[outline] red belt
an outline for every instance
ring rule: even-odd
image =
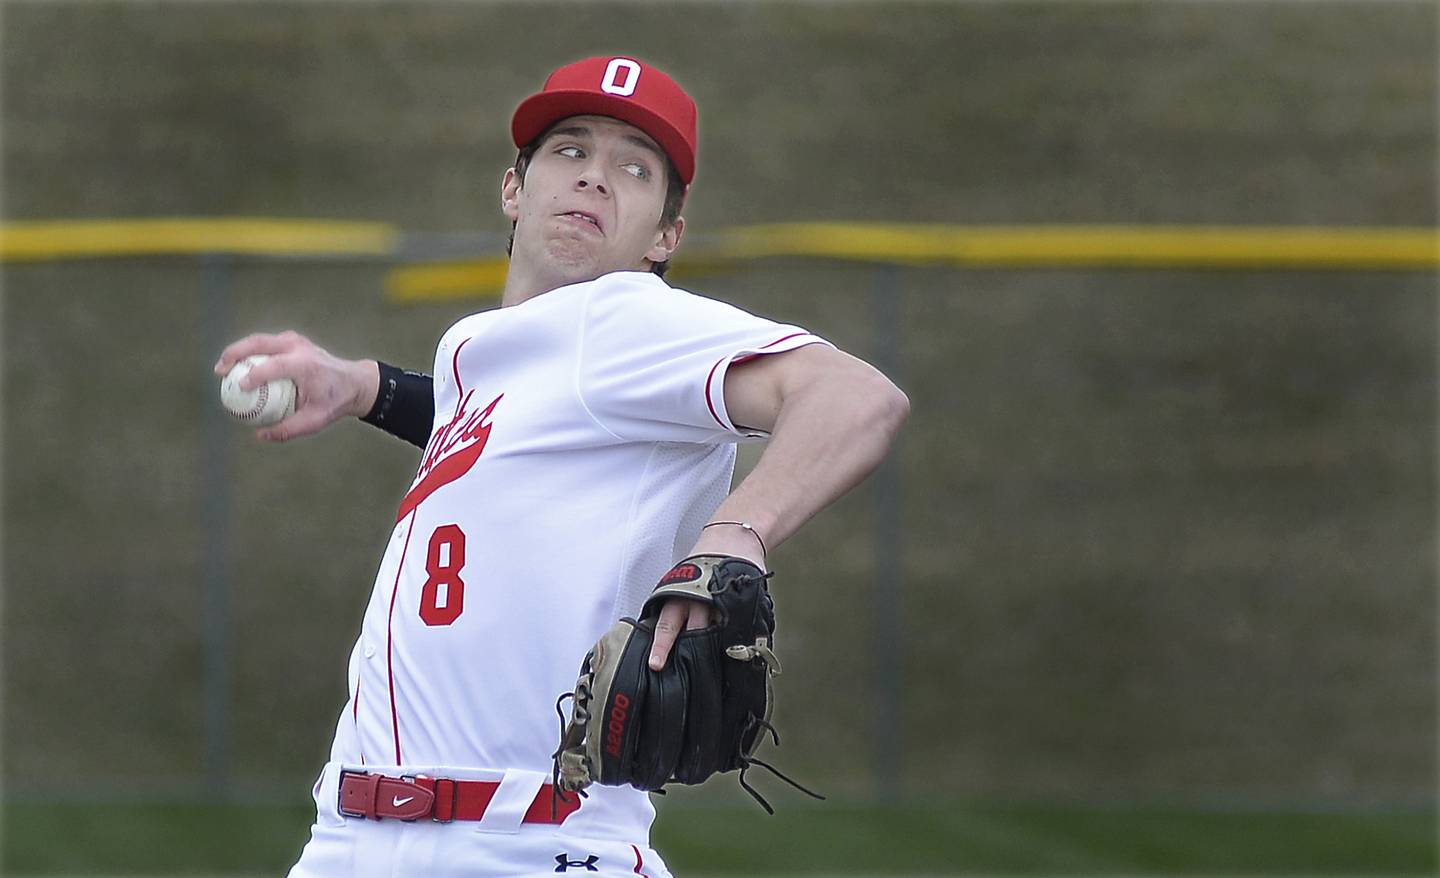
[[[427,818],[442,823],[458,820],[480,820],[500,786],[499,782],[457,780],[419,776],[394,777],[361,772],[341,771],[338,810],[347,817],[392,818],[409,821]],[[523,817],[523,823],[559,824],[580,807],[580,797],[573,793],[552,797],[552,784],[543,784]]]

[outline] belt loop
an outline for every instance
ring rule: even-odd
[[[453,819],[457,785],[455,781],[447,778],[437,778],[434,783],[435,798],[432,817],[433,822],[450,823]]]
[[[508,769],[487,805],[475,829],[481,833],[493,833],[513,835],[519,832],[528,810],[539,795],[539,790],[548,782],[549,772],[523,769]],[[547,796],[546,807],[549,801]]]

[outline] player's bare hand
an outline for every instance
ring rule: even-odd
[[[663,604],[657,621],[649,663],[651,670],[658,671],[663,668],[673,645],[681,631],[707,627],[710,623],[710,606],[700,601],[677,597],[670,599]]]
[[[257,333],[245,337],[226,347],[214,367],[215,374],[224,376],[237,363],[252,355],[266,354],[269,358],[252,369],[240,383],[241,388],[248,390],[273,379],[288,378],[296,383],[297,393],[295,412],[275,425],[257,430],[256,435],[263,440],[281,442],[315,433],[341,418],[363,416],[371,408],[378,393],[379,375],[375,360],[346,360],[338,358],[299,333],[287,331],[277,334]]]
[[[648,667],[657,671],[663,668],[675,640],[682,630],[704,628],[710,624],[711,606],[702,602],[685,598],[671,598],[662,606],[656,625]],[[713,554],[743,558],[765,570],[765,559],[754,534],[734,526],[728,527],[706,527],[689,555]]]

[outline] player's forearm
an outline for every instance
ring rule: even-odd
[[[380,382],[380,371],[381,365],[377,360],[369,359],[348,361],[345,365],[352,388],[353,397],[346,414],[363,419],[376,405]]]
[[[861,375],[849,373],[815,381],[784,398],[768,445],[754,469],[719,507],[711,520],[748,522],[771,549],[795,533],[805,522],[860,482],[881,463],[909,412],[909,402],[903,393],[876,371]],[[695,550],[720,551],[753,558],[749,551],[738,551],[748,543],[753,551],[755,539],[739,528],[707,528]]]

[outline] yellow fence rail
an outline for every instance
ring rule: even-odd
[[[224,253],[262,256],[349,255],[390,256],[397,250],[398,230],[385,223],[251,218],[170,218],[158,219],[12,222],[0,225],[0,262],[62,261],[70,259]]]
[[[1150,268],[1434,271],[1440,268],[1440,231],[1432,228],[1163,227],[1147,226],[961,226],[949,225],[796,223],[740,227],[723,230],[682,249],[676,264],[677,275],[729,269],[752,260],[769,257],[811,257],[879,263],[985,268],[1146,267]],[[391,272],[387,293],[402,302],[495,293],[504,284],[505,259],[493,258],[407,266]]]
[[[808,257],[879,263],[984,268],[1137,268],[1435,271],[1440,268],[1440,229],[1428,227],[1337,227],[1096,225],[967,225],[854,223],[783,223],[726,228],[695,238],[684,247],[676,269],[684,273],[725,270],[759,258]],[[0,262],[25,262],[114,257],[224,253],[259,256],[366,256],[408,261],[398,228],[383,223],[251,218],[14,222],[0,225]],[[504,283],[506,263],[502,254],[439,262],[412,262],[394,268],[387,279],[387,293],[398,301],[412,301],[494,294]]]

